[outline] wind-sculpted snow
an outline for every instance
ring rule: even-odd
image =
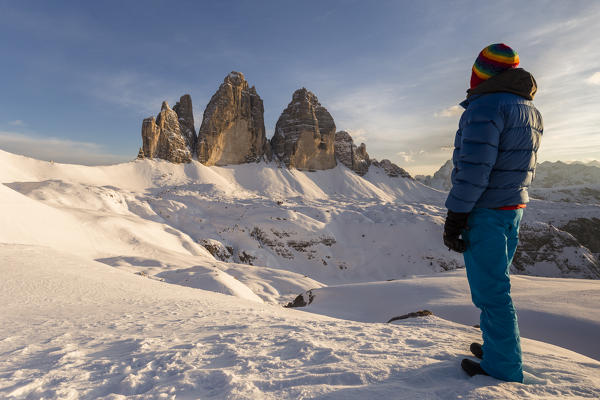
[[[296,311],[148,279],[44,247],[28,245],[0,244],[0,257],[3,261],[0,285],[0,397],[61,399],[70,398],[116,398],[288,399],[309,398],[332,399],[399,398],[480,399],[502,399],[595,398],[600,389],[599,362],[565,349],[523,338],[525,384],[502,383],[489,377],[468,378],[459,368],[460,360],[467,355],[468,344],[480,337],[475,328],[450,322],[434,316],[399,321],[393,324],[353,322]]]

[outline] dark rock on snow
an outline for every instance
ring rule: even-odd
[[[387,321],[387,323],[390,323],[397,320],[427,316],[433,315],[432,311],[426,310],[420,310],[420,311],[408,313],[400,316],[394,317]]]
[[[304,307],[312,303],[314,299],[314,295],[312,291],[313,290],[308,290],[308,291],[297,296],[293,301],[288,303],[283,307],[290,308]]]

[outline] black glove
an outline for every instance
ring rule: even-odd
[[[463,230],[467,228],[467,221],[469,213],[458,213],[448,210],[447,217],[444,226],[443,242],[451,250],[461,253],[465,252],[467,247],[465,241],[459,238]]]

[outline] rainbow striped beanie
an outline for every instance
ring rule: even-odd
[[[516,68],[519,64],[519,55],[512,49],[508,46],[502,43],[490,45],[483,49],[479,54],[473,66],[470,84],[471,89],[475,88],[479,84],[488,79],[499,74],[507,69]]]

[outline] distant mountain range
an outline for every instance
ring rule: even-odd
[[[547,161],[537,165],[536,174],[530,189],[530,194],[532,198],[556,201],[583,203],[587,204],[600,203],[600,161],[566,163],[561,161],[553,162]],[[432,175],[415,175],[416,180],[435,189],[447,191],[451,189],[451,181],[452,163],[449,159],[441,168]]]

